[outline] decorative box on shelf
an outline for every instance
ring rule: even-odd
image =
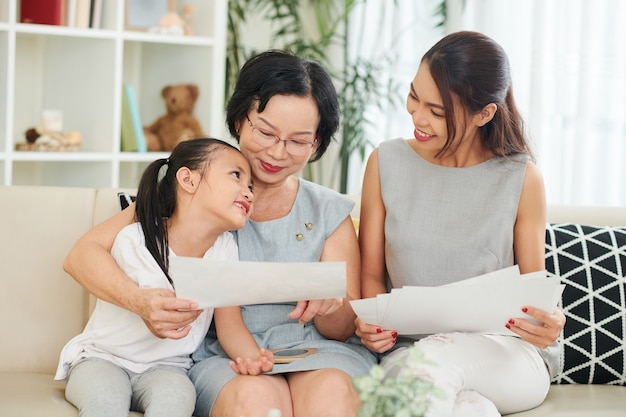
[[[80,133],[76,131],[71,131],[65,134],[59,131],[52,131],[39,128],[30,128],[25,133],[26,143],[15,143],[15,150],[20,151],[79,151],[81,147],[82,137]]]

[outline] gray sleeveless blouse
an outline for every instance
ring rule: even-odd
[[[474,166],[461,168],[445,167],[429,163],[418,155],[404,139],[395,139],[379,144],[379,171],[383,202],[386,210],[385,231],[385,257],[388,276],[393,288],[405,285],[436,286],[459,281],[514,265],[513,238],[517,211],[528,160],[528,155],[516,155],[508,158],[496,157]],[[559,348],[557,342],[546,349],[537,349],[544,360],[551,376],[555,376],[558,368]]]
[[[496,157],[474,166],[462,168],[450,168],[429,163],[422,158],[402,138],[381,143],[378,154],[382,197],[386,211],[385,230],[385,255],[388,274],[393,287],[400,287],[404,285],[435,286],[454,282],[514,265],[513,242],[513,230],[528,157],[524,155],[507,158]]]

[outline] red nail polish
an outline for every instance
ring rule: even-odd
[[[528,310],[528,308],[524,307],[522,308],[522,312],[526,313]]]
[[[511,319],[507,322],[510,324],[515,324],[515,321],[512,319]]]
[[[507,324],[504,326],[508,329],[509,329],[512,327],[508,324]]]
[[[394,342],[398,335],[398,333],[394,331],[393,333],[392,331],[392,338],[394,338]]]
[[[397,342],[397,338],[394,337],[392,341],[392,344],[395,344]]]
[[[381,328],[377,328],[376,331],[376,333],[382,333],[383,330]]]

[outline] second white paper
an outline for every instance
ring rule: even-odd
[[[493,333],[514,335],[504,327],[509,318],[522,317],[533,320],[520,311],[522,306],[529,305],[551,312],[556,306],[564,287],[556,277],[546,277],[545,271],[520,276],[518,267],[515,266],[453,284],[437,287],[413,287],[409,286],[393,289],[388,293],[372,298],[351,301],[351,305],[356,314],[364,321],[378,325],[385,329],[395,330],[402,335],[428,334],[460,331]]]

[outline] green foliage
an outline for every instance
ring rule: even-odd
[[[241,32],[249,16],[262,16],[265,21],[271,22],[271,34],[272,44],[266,47],[288,50],[302,57],[316,60],[329,69],[338,92],[342,114],[340,131],[339,168],[339,192],[346,193],[351,155],[357,155],[363,160],[372,145],[366,136],[366,129],[376,122],[367,117],[372,106],[380,108],[388,104],[395,106],[401,101],[397,85],[385,83],[383,76],[391,64],[391,56],[378,56],[367,59],[361,58],[351,61],[348,52],[353,46],[349,44],[348,34],[350,14],[356,5],[367,2],[369,0],[230,0],[228,21],[225,100],[229,98],[241,65],[258,51],[246,50],[241,39]],[[445,20],[445,0],[435,12]],[[331,56],[331,49],[343,57],[338,64]],[[305,30],[302,21],[313,22],[313,27]],[[396,1],[388,3],[396,7]]]
[[[381,365],[373,365],[368,375],[354,378],[352,382],[359,393],[362,404],[358,413],[358,417],[422,417],[426,414],[432,397],[441,397],[442,393],[429,381],[410,372],[424,362],[423,354],[416,347],[410,347],[408,351],[408,355],[405,363],[397,363],[401,368],[406,371],[395,377],[385,377],[385,371]]]
[[[368,61],[360,58],[355,62],[348,62],[348,16],[356,5],[367,0],[232,0],[229,4],[225,99],[230,97],[240,66],[257,51],[246,50],[241,41],[241,31],[247,20],[247,16],[260,15],[272,24],[272,44],[267,48],[278,48],[288,50],[300,56],[318,61],[329,70],[337,88],[342,112],[339,155],[340,165],[339,191],[346,193],[350,156],[356,152],[363,160],[370,142],[365,137],[365,127],[372,123],[366,116],[367,107],[373,104],[382,105],[389,96],[388,87],[380,82],[380,75],[390,63],[386,57],[379,57],[374,61]],[[332,48],[337,48],[343,55],[344,61],[337,70],[335,62],[331,62],[328,51]],[[302,24],[302,13],[314,13],[314,30],[306,31]]]

